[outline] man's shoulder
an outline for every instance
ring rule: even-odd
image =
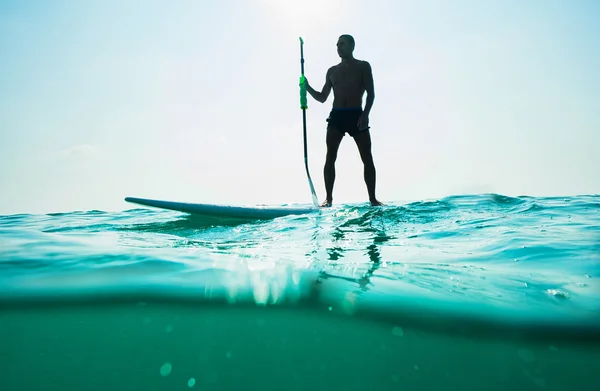
[[[371,67],[370,63],[366,60],[364,60],[356,59],[356,61],[354,67],[355,67],[362,70],[367,70],[367,71],[371,69]]]
[[[371,67],[370,63],[368,61],[364,60],[358,60],[360,66],[365,69],[370,69]]]

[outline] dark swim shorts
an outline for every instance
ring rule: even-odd
[[[351,136],[354,137],[360,133],[368,131],[370,127],[360,130],[358,128],[358,121],[363,112],[362,108],[333,108],[327,120],[328,124],[328,128],[331,127],[335,128],[343,134],[347,133]]]

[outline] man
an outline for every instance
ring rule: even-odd
[[[374,84],[370,64],[366,61],[355,59],[353,55],[355,44],[354,37],[346,34],[339,37],[337,44],[337,52],[341,59],[340,63],[329,68],[326,75],[326,80],[321,92],[314,90],[306,79],[306,89],[315,100],[322,103],[326,101],[333,88],[334,94],[334,99],[331,112],[327,120],[328,124],[326,137],[327,151],[324,169],[324,176],[326,191],[326,200],[322,203],[321,207],[331,207],[333,200],[333,187],[335,179],[335,163],[340,143],[346,132],[353,138],[359,150],[364,167],[364,179],[366,184],[371,205],[378,206],[383,204],[376,199],[375,192],[376,173],[371,151],[371,140],[369,130],[369,116],[374,100]],[[362,99],[365,92],[368,93],[364,110],[362,108]]]

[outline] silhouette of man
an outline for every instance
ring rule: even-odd
[[[337,44],[337,52],[341,59],[340,63],[329,68],[326,75],[326,80],[321,92],[314,90],[306,79],[306,89],[315,100],[322,103],[326,101],[333,88],[334,94],[334,99],[331,112],[327,120],[328,124],[326,139],[327,151],[324,169],[324,176],[326,192],[326,199],[320,206],[325,207],[331,207],[333,200],[333,187],[335,179],[335,163],[340,144],[346,132],[353,138],[359,151],[364,167],[364,179],[366,184],[371,205],[384,205],[376,199],[375,191],[376,173],[371,150],[371,140],[369,130],[369,114],[374,101],[374,85],[371,67],[367,61],[359,60],[353,57],[355,42],[351,35],[345,34],[339,37]],[[368,93],[364,110],[362,108],[362,99],[365,92]]]

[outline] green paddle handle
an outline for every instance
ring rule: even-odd
[[[302,109],[306,109],[308,108],[307,101],[306,78],[303,74],[300,78],[300,84],[299,82],[300,90],[300,108]]]

